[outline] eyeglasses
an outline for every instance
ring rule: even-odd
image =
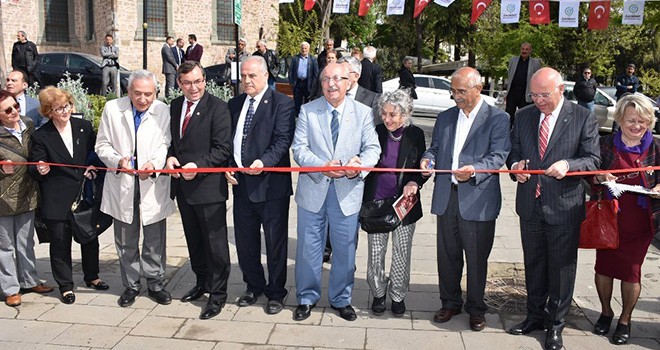
[[[528,93],[527,96],[534,100],[543,99],[547,99],[557,90],[558,86],[551,91],[552,92],[540,93]]]
[[[476,87],[474,86],[473,86],[466,89],[449,89],[450,95],[457,96],[463,96],[467,94],[469,90],[470,90]]]
[[[181,81],[180,84],[181,85],[187,88],[191,87],[193,84],[198,87],[199,87],[205,84],[205,79],[200,79],[193,82],[191,81]]]
[[[58,114],[63,114],[61,113],[69,112],[70,111],[72,107],[71,104],[67,104],[67,105],[57,108],[53,109],[50,109],[54,112]]]
[[[20,112],[20,105],[17,103],[5,109],[4,112],[5,114],[9,114],[13,112],[13,110],[17,110],[15,111]]]
[[[647,126],[650,122],[647,120],[627,119],[629,120],[624,119],[623,122],[626,126],[631,126],[638,125]]]
[[[326,76],[322,78],[321,77],[321,82],[326,84],[330,82],[331,80],[335,82],[336,83],[338,83],[343,80],[347,80],[350,78],[341,76],[336,76],[330,77]]]

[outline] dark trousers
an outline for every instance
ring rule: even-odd
[[[569,311],[572,299],[576,274],[577,252],[579,242],[580,224],[549,225],[545,220],[542,209],[542,199],[536,199],[534,205],[533,213],[529,221],[520,220],[524,258],[527,295],[527,317],[535,321],[546,321],[549,327],[556,327],[563,328],[565,322],[564,318]]]
[[[307,80],[297,80],[295,84],[293,89],[294,101],[296,116],[299,114],[301,105],[308,102],[311,99],[309,98],[310,92],[308,88]]]
[[[226,201],[216,203],[197,205],[189,205],[183,196],[179,195],[177,201],[181,216],[192,268],[197,278],[196,285],[203,288],[210,293],[210,299],[219,303],[225,303],[227,298],[227,284],[231,267],[228,244],[226,218]]]
[[[443,308],[460,309],[463,305],[461,285],[461,281],[464,262],[462,253],[465,253],[465,262],[467,266],[467,298],[465,304],[465,310],[471,315],[485,314],[488,308],[484,301],[484,294],[487,275],[488,259],[494,241],[495,225],[495,220],[489,221],[476,221],[466,220],[461,217],[459,209],[458,191],[452,186],[447,209],[445,214],[438,216],[437,231],[437,263],[439,278],[439,289]]]
[[[506,104],[505,111],[509,114],[510,118],[510,127],[512,128],[514,124],[515,113],[518,109],[522,108],[531,104],[526,101],[525,90],[513,89],[507,93],[506,100]]]
[[[50,257],[52,274],[59,287],[60,292],[72,291],[74,287],[72,268],[71,246],[72,242],[72,233],[69,221],[57,220],[47,220],[47,225],[50,237]],[[98,238],[84,245],[81,245],[82,267],[85,281],[92,281],[99,278],[98,274],[99,270],[99,247]]]
[[[234,206],[233,211],[236,247],[238,255],[239,265],[243,274],[243,280],[247,285],[247,290],[257,295],[264,293],[268,299],[281,300],[288,294],[285,287],[287,276],[288,222],[290,197],[281,198],[259,202],[252,202],[248,197],[243,184],[245,175],[239,174],[238,179],[239,185],[233,187],[234,193]],[[263,224],[268,273],[268,282],[266,282],[263,266],[261,262],[261,236],[260,229]]]

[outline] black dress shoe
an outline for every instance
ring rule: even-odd
[[[62,302],[65,304],[73,304],[75,301],[75,294],[72,292],[64,292],[67,294],[62,294]]]
[[[279,299],[269,299],[266,308],[266,313],[269,314],[277,314],[282,311],[283,307],[283,300]]]
[[[311,314],[312,309],[317,305],[315,304],[310,305],[308,304],[301,304],[299,305],[298,305],[294,312],[294,320],[299,321],[301,321],[307,319]]]
[[[610,329],[613,318],[613,316],[606,316],[602,314],[601,314],[594,326],[593,333],[599,335],[604,335],[608,333]]]
[[[149,290],[148,293],[149,297],[150,297],[159,304],[166,305],[167,305],[171,304],[172,300],[171,295],[170,293],[164,290],[156,291]]]
[[[137,296],[139,295],[139,291],[131,288],[126,288],[122,295],[120,297],[118,301],[119,306],[123,307],[127,307],[132,305],[135,301]]]
[[[624,324],[618,323],[612,337],[612,343],[616,345],[623,345],[627,343],[630,337],[630,324],[626,325]]]
[[[378,316],[382,315],[385,312],[386,308],[386,296],[382,296],[384,297],[374,297],[372,302],[371,309],[374,314]]]
[[[404,300],[399,301],[401,302],[392,301],[391,306],[391,310],[394,316],[397,317],[402,317],[406,311],[406,308]]]
[[[203,320],[209,319],[218,315],[221,311],[224,305],[225,304],[220,302],[212,300],[209,300],[200,315],[199,318]]]
[[[107,290],[109,289],[109,285],[104,282],[100,280],[95,284],[90,281],[85,281],[85,283],[87,287],[92,288],[96,290]]]
[[[180,302],[188,302],[193,301],[198,299],[205,294],[205,292],[204,288],[197,286],[195,286],[185,294],[184,295],[180,300],[182,301]]]
[[[560,350],[563,346],[563,341],[562,337],[561,330],[559,330],[551,329],[547,331],[545,343],[545,349],[548,350]]]
[[[506,332],[513,335],[522,335],[527,334],[535,330],[541,330],[545,329],[544,324],[540,321],[533,321],[528,318],[523,321],[523,322],[512,327]]]
[[[332,309],[336,310],[339,312],[339,316],[344,319],[348,321],[353,321],[357,319],[357,316],[354,309],[353,309],[351,305],[348,305],[340,308],[332,306]]]
[[[252,305],[257,301],[258,297],[259,296],[250,291],[245,291],[242,296],[238,299],[237,304],[239,307],[243,307]]]

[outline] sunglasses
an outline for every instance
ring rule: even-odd
[[[20,112],[20,106],[17,102],[16,104],[5,109],[4,108],[4,113],[7,114],[13,113],[11,112],[14,110]]]

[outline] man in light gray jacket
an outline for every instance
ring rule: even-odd
[[[117,46],[113,45],[113,37],[111,34],[107,34],[104,41],[104,45],[100,47],[100,53],[103,58],[101,66],[102,72],[102,76],[101,95],[105,96],[110,90],[116,94],[117,94],[117,81],[119,64],[118,63],[118,58],[119,50]]]

